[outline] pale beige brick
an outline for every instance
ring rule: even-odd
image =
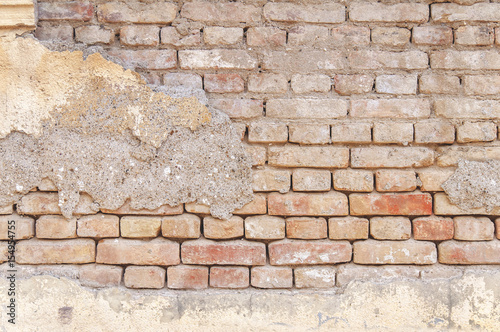
[[[500,101],[496,100],[478,100],[466,98],[457,98],[455,99],[437,99],[434,103],[434,107],[436,115],[444,118],[487,119],[496,119],[500,118]]]
[[[347,66],[345,55],[341,52],[337,50],[333,51],[329,50],[306,50],[300,51],[295,50],[291,51],[281,51],[267,52],[262,61],[262,69],[277,72],[285,72],[309,74],[318,71],[322,73],[336,71],[345,68]]]
[[[38,215],[57,214],[62,214],[58,204],[59,200],[57,193],[33,192],[22,197],[20,201],[17,205],[17,209],[20,214]],[[92,214],[97,212],[95,206],[94,207],[92,197],[86,194],[82,194],[80,197],[79,202],[73,213],[76,215]],[[6,211],[5,215],[12,213],[12,209]]]
[[[417,75],[380,75],[376,77],[375,85],[375,89],[377,93],[386,94],[396,94],[400,95],[409,94],[416,94],[417,88]]]
[[[252,122],[248,128],[248,141],[254,143],[285,143],[288,139],[288,127],[283,123],[261,122]]]
[[[163,76],[163,84],[170,87],[176,87],[176,86],[195,89],[202,89],[203,85],[202,78],[199,74],[185,73],[168,73]]]
[[[9,204],[11,205],[1,206],[0,209],[0,215],[12,214],[14,210],[13,204]]]
[[[454,239],[458,240],[469,241],[485,241],[494,239],[494,234],[495,228],[494,224],[490,219],[486,217],[481,217],[462,216],[454,218],[454,229],[455,227]]]
[[[455,127],[450,123],[446,121],[433,121],[431,122],[418,122],[414,125],[415,133],[415,142],[420,143],[453,143],[455,139]]]
[[[191,30],[185,35],[180,34],[178,30],[174,27],[169,26],[161,29],[161,34],[160,36],[162,45],[169,45],[177,47],[192,46],[200,45],[201,41],[200,30],[196,29]]]
[[[332,142],[339,143],[370,143],[372,138],[372,126],[370,123],[354,122],[345,122],[331,125],[331,136]]]
[[[287,238],[298,239],[323,239],[327,237],[327,223],[326,219],[322,218],[299,217],[286,218],[286,234]]]
[[[35,265],[44,264],[82,264],[95,262],[96,252],[96,246],[94,241],[90,239],[49,240],[30,239],[18,242],[16,246],[16,263],[21,264],[31,264]]]
[[[82,286],[90,287],[94,288],[111,287],[119,287],[122,279],[123,269],[121,266],[115,266],[95,264],[86,264],[81,267],[79,274],[79,280]]]
[[[248,80],[248,91],[251,92],[262,93],[266,93],[281,94],[287,92],[288,88],[288,81],[284,75],[280,74],[258,73],[260,74],[253,74],[249,75]]]
[[[73,27],[69,25],[62,24],[57,26],[40,26],[36,27],[35,33],[35,37],[40,40],[59,40],[67,42],[73,42],[73,37],[74,31]],[[81,40],[76,39],[80,42]],[[78,38],[78,33],[77,36]]]
[[[272,99],[267,101],[266,108],[266,116],[276,118],[303,119],[324,119],[341,118],[346,117],[348,104],[345,100],[337,99]]]
[[[243,28],[236,28],[214,27],[207,27],[203,29],[203,37],[205,44],[210,45],[231,45],[239,43],[243,40]]]
[[[496,139],[497,135],[497,127],[495,123],[491,122],[465,122],[461,125],[457,127],[457,142],[460,143],[481,142],[492,141]]]
[[[294,269],[294,273],[295,285],[298,288],[330,288],[335,286],[335,269],[332,267],[299,267]]]
[[[397,143],[405,145],[413,141],[413,123],[389,122],[391,123],[374,123],[373,132],[373,141],[377,143]]]
[[[95,261],[98,263],[120,265],[162,265],[160,266],[176,265],[180,263],[180,251],[179,244],[173,241],[157,238],[149,241],[143,240],[118,238],[120,239],[106,239],[98,241],[97,250],[97,255]],[[95,243],[91,240],[93,249],[95,250]],[[68,240],[64,242],[76,241],[78,240]]]
[[[451,76],[439,74],[426,74],[422,75],[419,81],[419,92],[426,94],[456,94],[462,91],[462,86],[461,86],[459,77],[455,76]]]
[[[289,170],[285,170],[264,169],[266,170],[253,170],[253,183],[252,187],[255,192],[279,191],[281,193],[285,193],[290,190],[291,178],[291,174]]]
[[[175,215],[182,214],[184,209],[183,205],[181,204],[177,206],[173,207],[166,204],[159,207],[153,210],[143,209],[135,210],[130,207],[130,200],[127,200],[126,203],[119,208],[115,210],[105,209],[101,208],[101,212],[105,213],[121,215]]]
[[[48,178],[44,178],[39,185],[38,188],[39,191],[56,191],[58,190],[56,185],[49,179]]]
[[[162,217],[162,236],[167,238],[188,239],[196,239],[200,237],[200,232],[201,222],[200,217],[190,214],[185,213],[181,215],[176,216]]]
[[[325,170],[294,169],[292,174],[293,184],[293,191],[329,191],[331,188],[331,174],[329,170]]]
[[[412,35],[413,41],[416,45],[451,45],[453,42],[453,32],[452,28],[444,26],[422,26],[420,27],[413,27],[412,31]]]
[[[479,46],[492,45],[494,41],[494,29],[490,27],[482,26],[460,26],[455,31],[455,44],[460,45],[473,46],[477,45]]]
[[[252,164],[254,166],[260,166],[264,165],[267,160],[267,151],[265,147],[259,146],[255,146],[247,145],[246,144],[245,149],[247,153],[251,158]]]
[[[149,289],[147,288],[158,289],[163,288],[165,284],[166,277],[166,273],[165,269],[157,266],[130,266],[125,269],[124,278],[124,283],[125,287],[143,289],[141,288]]]
[[[362,70],[391,69],[402,69],[406,70],[427,69],[428,67],[428,56],[425,52],[414,50],[410,51],[398,52],[371,50],[359,50],[351,52],[348,58],[349,64],[353,69]]]
[[[235,214],[242,215],[247,215],[266,214],[267,212],[267,199],[265,194],[254,194],[254,196],[253,200],[245,205],[241,208],[234,211]]]
[[[263,13],[265,18],[272,21],[293,22],[324,23],[340,23],[345,21],[345,6],[341,4],[337,3],[311,4],[304,5],[291,3],[269,3],[265,4]]]
[[[258,64],[258,60],[243,50],[214,49],[216,50],[183,50],[178,52],[179,62],[181,69],[193,70],[202,69],[241,69],[250,70],[255,68]]]
[[[77,220],[77,235],[80,237],[104,238],[109,237],[120,237],[119,216],[109,215],[99,213],[95,215],[83,216]]]
[[[417,171],[418,177],[421,183],[420,188],[421,191],[443,191],[441,185],[454,173],[454,169],[440,168],[432,168],[428,169],[422,169]]]
[[[454,50],[444,50],[440,51],[435,51],[430,54],[430,64],[432,69],[465,70],[496,70],[500,69],[500,53],[495,50],[460,51]]]
[[[261,267],[253,267],[251,270],[251,283],[252,287],[268,289],[275,288],[291,288],[293,285],[293,272],[291,268],[287,267],[265,266]]]
[[[411,233],[411,223],[409,219],[405,217],[374,217],[370,219],[370,233],[372,237],[378,240],[405,240],[410,239]]]
[[[431,11],[432,19],[437,22],[450,22],[471,21],[484,22],[491,21],[495,22],[500,20],[500,4],[496,3],[479,3],[468,6],[464,6],[452,3],[445,3],[441,4],[431,4]]]
[[[439,215],[452,215],[456,216],[461,215],[491,215],[495,216],[500,214],[500,208],[495,208],[491,211],[487,211],[484,207],[472,209],[464,209],[460,208],[456,205],[452,204],[449,200],[447,195],[443,193],[436,193],[434,196],[434,214]]]
[[[328,144],[330,141],[330,126],[325,124],[291,124],[288,126],[289,130],[289,141],[293,143],[306,144]]]
[[[417,186],[416,173],[412,170],[379,170],[375,172],[376,178],[376,190],[380,192],[390,192],[411,191],[415,190]]]
[[[371,171],[365,170],[353,170],[349,169],[347,170],[338,170],[333,172],[333,185],[336,190],[350,191],[357,192],[369,192],[373,191],[373,175]]]
[[[243,99],[212,99],[208,100],[210,105],[222,111],[227,114],[230,118],[237,119],[248,119],[253,118],[262,117],[263,113],[263,100]]]
[[[373,43],[384,46],[395,47],[400,47],[404,46],[409,43],[411,35],[411,31],[405,28],[389,27],[374,27],[371,32],[371,38]]]
[[[365,46],[369,45],[370,41],[370,28],[365,26],[345,25],[340,26],[336,26],[331,29],[331,36],[330,41],[333,46],[348,46],[352,45]]]
[[[344,168],[348,166],[349,158],[349,149],[342,147],[319,147],[315,146],[309,147],[290,145],[286,146],[269,146],[269,165],[280,167],[300,167],[323,168]]]
[[[148,25],[132,25],[128,26],[125,26],[120,29],[120,43],[127,46],[155,46],[159,44],[160,28],[156,26]]]
[[[97,7],[97,15],[99,22],[118,23],[150,23],[167,24],[172,22],[175,18],[178,11],[178,6],[173,3],[160,2],[152,3],[128,2],[124,3],[112,1],[100,4]]]
[[[45,215],[39,217],[36,222],[36,237],[43,239],[55,239],[76,238],[76,219],[71,219],[69,220],[62,216],[54,215]]]
[[[284,46],[286,43],[286,31],[280,29],[275,27],[253,27],[247,30],[247,44],[250,46],[262,46],[275,47]]]
[[[153,238],[158,236],[160,232],[162,222],[161,217],[145,216],[125,216],[121,217],[120,224],[120,232],[122,237],[129,238]]]
[[[329,238],[335,240],[348,240],[367,239],[369,234],[369,223],[368,219],[349,216],[347,217],[339,217],[329,218],[328,222],[329,224]]]
[[[206,217],[203,219],[204,237],[210,239],[232,239],[242,237],[244,236],[244,222],[243,218],[236,216],[232,216],[230,219],[226,220],[217,219],[212,217]]]
[[[327,27],[308,25],[306,26],[297,26],[290,29],[288,33],[288,45],[295,46],[300,46],[319,47],[327,45],[329,40],[329,30]]]
[[[471,95],[493,95],[500,94],[500,76],[496,75],[479,75],[475,76],[464,76],[464,89],[466,94]]]
[[[396,118],[400,119],[423,118],[428,118],[431,113],[431,107],[428,99],[363,99],[351,100],[351,110],[350,115],[355,118]]]
[[[367,93],[372,91],[374,78],[370,75],[335,75],[334,80],[334,89],[338,94],[343,95],[362,94]]]
[[[284,194],[272,193],[268,195],[269,207],[269,215],[288,216],[342,216],[348,214],[348,201],[347,196],[339,192],[331,191],[326,193],[290,193]]]
[[[437,165],[441,167],[457,166],[460,159],[470,160],[477,161],[484,161],[492,159],[500,160],[500,147],[492,146],[480,147],[482,146],[452,146],[448,147],[438,147],[437,150],[438,155],[437,160]]]
[[[291,86],[294,93],[300,94],[318,92],[326,92],[330,91],[331,85],[331,80],[329,76],[320,74],[314,75],[307,75],[297,74],[292,76],[291,82]]]
[[[196,2],[187,2],[182,5],[181,16],[190,20],[203,22],[207,24],[211,24],[215,25],[224,24],[231,25],[243,23],[252,24],[261,20],[261,8],[259,7],[238,2],[221,3],[217,3],[194,1]]]
[[[419,279],[421,268],[412,266],[397,266],[383,265],[376,268],[372,266],[366,266],[354,264],[346,264],[339,267],[337,271],[337,286],[342,287],[347,285],[355,280],[360,281],[368,280],[379,282],[388,282],[392,280],[401,280],[401,278],[410,279]],[[435,268],[435,266],[431,266],[431,268]]]
[[[368,264],[372,265],[387,264],[411,264],[420,265],[435,264],[437,261],[437,253],[436,246],[433,242],[411,240],[401,241],[387,241],[368,240],[364,241],[358,241],[354,243],[353,248],[354,254],[353,261],[357,264]]]
[[[427,4],[413,3],[381,4],[383,3],[370,3],[359,1],[360,2],[355,2],[350,5],[349,16],[350,20],[354,22],[408,22],[423,23],[428,21],[429,13],[429,7]]]
[[[104,28],[100,26],[83,26],[75,28],[75,40],[82,43],[89,44],[94,44],[98,43],[109,44],[113,43],[115,36],[114,30]]]
[[[258,240],[276,240],[285,238],[285,218],[264,215],[262,216],[253,216],[245,218],[245,238],[249,239]]]
[[[428,148],[418,147],[368,147],[364,148],[351,148],[351,167],[360,168],[375,168],[380,167],[395,168],[418,167],[422,167],[431,166],[434,162],[434,150]]]
[[[7,240],[12,239],[19,240],[32,238],[35,234],[35,222],[33,218],[20,216],[16,214],[11,215],[0,215],[0,240]]]

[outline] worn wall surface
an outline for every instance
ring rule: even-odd
[[[112,330],[308,330],[499,330],[500,310],[498,279],[500,271],[500,151],[498,127],[500,116],[500,3],[496,1],[251,1],[59,1],[0,1],[0,207],[1,303],[9,303],[8,224],[16,224],[15,248],[17,327],[7,324],[8,310],[2,312],[0,326],[5,330],[107,331]]]

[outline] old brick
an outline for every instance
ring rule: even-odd
[[[441,4],[431,4],[431,17],[436,22],[450,22],[469,21],[486,22],[490,21],[494,22],[500,20],[500,4],[492,3],[479,3],[468,6],[463,6],[458,4],[448,3]]]
[[[120,59],[128,66],[134,68],[157,70],[166,69],[172,69],[177,67],[177,55],[175,50],[163,50],[150,49],[146,50],[116,50],[110,51],[107,53]]]
[[[36,222],[36,237],[44,239],[53,239],[76,238],[76,219],[71,219],[69,220],[62,216],[54,215],[45,215],[38,218]]]
[[[481,142],[492,141],[496,139],[497,135],[497,127],[495,123],[491,122],[465,122],[461,125],[457,127],[457,142],[460,143]]]
[[[425,99],[360,99],[356,100],[351,100],[351,110],[350,115],[355,118],[397,118],[401,119],[422,118],[429,118],[431,111],[430,102]]]
[[[454,142],[455,138],[455,127],[450,122],[444,121],[434,121],[430,122],[418,122],[414,125],[415,135],[415,143],[445,143],[450,144]]]
[[[245,236],[247,239],[260,240],[274,240],[283,239],[285,236],[285,219],[283,218],[264,215],[265,216],[257,216],[247,217],[245,220]]]
[[[227,114],[230,118],[235,119],[247,119],[259,117],[263,115],[263,100],[243,99],[210,99],[209,104]]]
[[[494,41],[494,29],[489,27],[481,26],[460,26],[455,31],[455,44],[460,45],[473,46],[477,45],[479,46],[492,45]]]
[[[377,143],[397,143],[405,145],[413,141],[413,123],[397,122],[384,123],[376,122],[373,127],[373,141]]]
[[[38,188],[39,191],[57,191],[58,189],[56,185],[48,178],[44,178],[39,185]]]
[[[161,78],[161,74],[157,72],[149,72],[147,73],[143,72],[142,71],[141,76],[145,81],[148,85],[156,85],[154,86],[162,85]]]
[[[377,93],[386,94],[399,94],[397,95],[406,94],[416,94],[417,88],[417,75],[380,75],[376,77],[375,85],[375,89]]]
[[[79,280],[82,286],[90,287],[94,288],[111,287],[119,287],[122,279],[123,269],[121,266],[115,266],[95,264],[86,264],[81,267],[79,274]]]
[[[409,279],[419,279],[421,267],[411,266],[399,266],[383,265],[375,268],[372,266],[366,266],[354,264],[344,264],[339,267],[337,271],[337,286],[341,287],[346,286],[351,282],[356,280],[359,281],[368,281],[385,282],[393,280],[401,280],[402,278]],[[435,269],[435,266],[431,267]]]
[[[345,25],[340,26],[334,27],[331,30],[331,36],[330,41],[333,46],[347,46],[352,45],[365,46],[369,45],[370,41],[370,28],[365,26]]]
[[[494,75],[477,75],[473,76],[464,76],[464,85],[465,93],[469,95],[493,95],[500,94],[500,76]]]
[[[102,209],[100,210],[104,213],[114,214],[121,215],[175,215],[182,214],[184,209],[183,205],[175,206],[177,207],[172,207],[168,205],[164,205],[156,209],[152,210],[143,209],[137,210],[130,208],[130,201],[127,201],[123,206],[116,210]]]
[[[450,27],[442,26],[422,26],[420,27],[414,27],[412,30],[412,34],[413,42],[417,45],[425,45],[438,46],[451,45],[453,42],[453,32]]]
[[[8,242],[6,241],[2,241],[4,242],[0,242],[0,262],[3,263],[7,261],[8,261],[9,251],[8,253],[9,248],[8,247]]]
[[[204,87],[207,92],[222,93],[229,93],[233,92],[235,93],[244,91],[244,81],[239,74],[204,74]]]
[[[409,193],[407,194],[352,194],[349,196],[350,206],[350,215],[404,215],[408,216],[419,215],[432,215],[432,195],[425,193]]]
[[[289,141],[294,143],[305,144],[328,144],[330,141],[330,126],[325,124],[291,124],[288,126],[289,130]]]
[[[115,23],[148,23],[169,24],[175,19],[178,9],[176,4],[165,2],[144,3],[138,2],[132,2],[108,2],[97,5],[97,17],[100,22]]]
[[[258,22],[261,20],[261,9],[252,5],[248,5],[239,2],[221,3],[213,3],[206,1],[196,1],[194,2],[186,2],[182,7],[181,16],[188,19],[214,25],[225,24],[229,25],[242,23],[247,24]]]
[[[88,2],[71,1],[67,2],[42,2],[38,3],[37,7],[38,11],[38,20],[57,20],[80,21],[88,21],[92,19],[94,12],[94,8],[92,4]]]
[[[433,264],[437,262],[437,256],[436,245],[431,242],[417,241],[413,240],[399,241],[388,241],[367,240],[363,241],[358,241],[353,244],[354,255],[353,260],[355,264],[368,264],[372,265],[387,264],[411,264],[420,265]]]
[[[241,215],[245,215],[266,214],[267,212],[267,200],[265,195],[263,194],[255,194],[253,200],[245,205],[241,208],[234,211],[235,214]]]
[[[248,287],[250,282],[250,275],[248,267],[219,267],[215,266],[210,268],[210,286],[216,288],[240,289]]]
[[[422,167],[431,166],[434,162],[434,151],[430,149],[421,147],[369,147],[365,148],[351,148],[351,166],[357,168],[376,168],[380,167],[395,168],[418,167]]]
[[[500,70],[500,52],[495,50],[475,51],[466,51],[444,50],[442,51],[435,51],[430,54],[430,64],[432,69],[464,70]]]
[[[164,287],[165,283],[165,276],[166,274],[165,269],[157,266],[130,266],[125,269],[124,278],[124,285],[129,288],[146,289],[150,288],[155,289],[159,289]]]
[[[253,188],[254,192],[258,192],[277,191],[284,193],[288,192],[290,188],[291,178],[290,170],[283,170],[266,169],[262,170],[254,170],[252,176],[253,174]]]
[[[331,188],[331,175],[330,171],[326,170],[295,169],[292,176],[293,180],[293,191],[329,191]]]
[[[281,94],[287,92],[288,88],[288,81],[284,75],[280,74],[260,73],[249,75],[248,80],[248,92],[264,93],[268,93]]]
[[[160,37],[162,45],[168,45],[177,47],[194,46],[201,44],[201,35],[199,29],[193,29],[186,32],[186,34],[180,34],[176,27],[168,26],[162,28]]]
[[[125,26],[120,29],[120,43],[127,46],[154,46],[158,45],[159,41],[160,28],[156,26],[134,26]]]
[[[291,82],[291,86],[294,93],[300,94],[316,92],[326,92],[330,91],[331,84],[331,80],[329,76],[325,75],[318,74],[314,75],[305,75],[297,74],[292,76]]]
[[[217,242],[203,239],[203,240],[186,241],[182,245],[181,250],[182,260],[183,264],[219,265],[266,265],[266,249],[265,244],[256,242],[251,242],[243,240]]]
[[[247,34],[247,44],[250,46],[259,46],[275,47],[284,46],[286,43],[286,31],[280,29],[275,27],[253,27],[248,29]]]
[[[462,215],[494,215],[492,216],[500,215],[500,208],[495,208],[490,211],[486,211],[485,207],[470,209],[463,209],[454,204],[450,202],[447,195],[443,193],[436,193],[434,196],[434,213],[437,215],[455,215],[453,216]]]
[[[485,147],[481,146],[452,146],[450,147],[438,147],[437,152],[439,155],[437,159],[437,165],[443,167],[453,166],[457,166],[459,160],[462,159],[478,161],[484,161],[492,159],[500,160],[500,147],[490,146]]]
[[[97,254],[96,263],[111,264],[154,265],[163,265],[161,266],[175,265],[180,263],[179,254],[179,244],[175,242],[159,238],[148,241],[132,239],[105,239],[98,242],[97,249]]]
[[[95,242],[90,239],[51,240],[30,239],[18,242],[16,246],[16,263],[21,264],[32,264],[36,265],[41,264],[82,264],[95,262]]]
[[[13,205],[14,204],[9,204],[11,205],[1,206],[0,209],[0,215],[12,214],[14,210]]]
[[[201,222],[199,217],[195,215],[191,214],[181,214],[183,215],[164,217],[162,219],[162,236],[167,238],[186,239],[195,239],[200,237],[200,232]]]
[[[114,30],[104,28],[99,26],[83,26],[75,28],[75,40],[82,43],[89,44],[103,43],[104,44],[110,44],[114,41],[115,35]]]
[[[404,46],[409,43],[411,35],[411,31],[405,28],[389,27],[374,27],[371,32],[371,38],[374,44],[385,46],[394,47],[400,47]]]
[[[454,235],[454,226],[453,219],[444,217],[432,216],[427,217],[421,217],[413,219],[413,236],[415,240],[439,241],[452,239]]]
[[[314,241],[292,240],[283,240],[268,244],[269,252],[270,265],[309,265],[332,264],[351,261],[352,247],[348,241],[334,241],[324,240]]]
[[[324,119],[341,118],[347,116],[347,103],[345,100],[337,99],[272,99],[267,101],[266,108],[266,116],[277,118],[302,119]]]
[[[178,266],[172,266],[167,269],[167,287],[174,289],[203,289],[208,287],[208,276],[209,272],[208,267],[200,266],[185,266],[182,265]]]
[[[212,45],[229,45],[236,44],[241,42],[243,38],[243,28],[236,28],[214,27],[206,27],[203,31],[203,36],[205,44]]]
[[[301,167],[324,168],[344,168],[348,166],[349,156],[349,149],[341,147],[319,147],[315,146],[311,147],[289,145],[287,146],[270,146],[268,159],[271,166],[286,167]]]
[[[367,93],[371,91],[373,86],[373,77],[369,75],[336,75],[334,78],[334,88],[337,93],[341,95],[362,94]]]
[[[328,219],[329,227],[329,238],[333,240],[348,240],[367,239],[369,234],[369,223],[368,219],[349,216],[347,217],[336,217]]]
[[[20,216],[16,214],[11,215],[0,215],[0,240],[8,240],[13,238],[8,236],[14,236],[13,239],[17,240],[27,239],[32,238],[35,234],[35,223],[33,218]],[[12,229],[12,226],[15,226],[15,229]]]
[[[429,7],[427,4],[413,3],[407,3],[387,4],[377,3],[355,2],[350,5],[349,14],[350,20],[354,22],[406,22],[423,23],[428,21],[429,13]]]
[[[101,214],[100,213],[95,215],[83,216],[77,220],[77,233],[78,237],[106,238],[107,237],[120,237],[119,218],[117,216]]]
[[[263,266],[265,267],[253,267],[251,270],[251,283],[252,287],[269,289],[272,288],[291,288],[293,285],[293,272],[291,268],[285,267]]]
[[[286,218],[286,230],[287,238],[298,239],[322,239],[327,238],[327,221],[323,218],[298,217]]]
[[[331,125],[331,136],[332,142],[339,143],[370,143],[372,138],[372,126],[370,123],[354,122],[345,122]]]
[[[204,236],[209,239],[231,239],[236,238],[243,237],[244,233],[244,223],[242,218],[237,216],[233,216],[227,220],[222,220],[211,217],[205,217],[203,220]]]
[[[298,288],[330,288],[335,286],[335,269],[331,267],[299,267],[294,269],[294,273],[295,285]]]
[[[21,199],[17,206],[17,209],[20,214],[36,215],[57,214],[61,214],[60,208],[58,204],[59,202],[58,193],[31,192],[21,198]],[[96,212],[93,205],[93,199],[87,194],[80,195],[80,200],[73,213],[76,215],[92,214]]]
[[[226,50],[228,49],[220,50],[215,49],[213,50],[185,50],[179,51],[179,61],[181,69],[195,70],[198,69],[253,69],[257,66],[258,61],[244,50]]]
[[[410,239],[411,233],[411,223],[409,219],[405,217],[375,217],[370,219],[370,233],[373,238],[379,240],[405,240]]]
[[[198,89],[202,89],[203,85],[202,78],[200,75],[191,73],[168,73],[163,76],[163,84],[170,87],[178,86],[187,88]]]
[[[495,229],[494,224],[490,219],[486,217],[481,217],[461,216],[454,218],[454,226],[455,228],[454,239],[458,240],[471,241],[479,241],[492,240],[494,237],[494,233]]]
[[[262,69],[278,72],[288,72],[310,74],[318,71],[322,72],[329,71],[334,71],[346,68],[345,56],[339,51],[317,50],[301,50],[299,51],[280,51],[268,52],[264,58],[262,64]]]
[[[289,46],[298,46],[319,47],[326,46],[329,41],[329,37],[330,33],[327,27],[307,25],[308,26],[298,26],[291,28],[288,32],[288,37],[287,41]]]
[[[498,219],[495,219],[495,234],[497,239],[500,239],[500,218],[496,218]]]
[[[416,175],[413,170],[379,170],[375,172],[376,178],[376,190],[380,192],[407,191],[412,191],[416,189],[417,184]]]
[[[336,190],[348,191],[359,192],[369,192],[373,191],[373,175],[371,171],[365,170],[356,170],[348,169],[346,170],[338,170],[333,172],[333,185]]]
[[[40,40],[59,40],[67,42],[73,42],[73,35],[74,31],[72,26],[62,24],[57,26],[38,26],[35,31],[35,37]]]
[[[161,217],[147,216],[125,216],[120,218],[120,232],[122,237],[129,238],[153,238],[159,236],[162,221]]]
[[[455,171],[451,169],[423,169],[421,170],[417,170],[418,177],[421,183],[420,188],[421,191],[443,191],[441,186]]]
[[[439,255],[439,262],[442,264],[457,264],[461,265],[466,264],[466,265],[479,264],[500,264],[500,241],[494,240],[495,241],[479,242],[451,241],[447,241],[440,243],[438,247]]]
[[[268,198],[269,202],[269,215],[294,216],[340,216],[348,214],[347,196],[341,193],[335,192],[327,192],[329,193],[313,194],[291,193],[285,194],[271,193]]]
[[[348,59],[351,67],[358,70],[366,69],[370,70],[379,69],[404,69],[408,70],[417,69],[428,69],[428,58],[427,53],[420,51],[391,52],[389,51],[360,50],[358,51],[352,51]]]
[[[345,21],[345,9],[344,5],[336,3],[314,4],[303,5],[291,3],[267,3],[264,7],[264,17],[269,20],[273,21],[294,22],[323,23],[339,23]]]

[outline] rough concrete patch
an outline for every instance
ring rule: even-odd
[[[450,201],[464,210],[483,207],[489,212],[495,208],[500,206],[500,161],[494,160],[489,160],[484,162],[474,161],[460,160],[457,168],[454,174],[443,183],[442,187],[448,196]]]

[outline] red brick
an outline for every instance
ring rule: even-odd
[[[36,238],[54,239],[75,238],[76,236],[76,220],[74,219],[69,220],[62,216],[52,215],[45,215],[38,218],[36,222]]]
[[[369,234],[369,223],[368,219],[364,218],[353,217],[349,216],[350,217],[339,217],[329,218],[329,238],[333,240],[346,240],[367,239]]]
[[[481,242],[473,242],[455,241],[447,241],[440,243],[438,247],[439,257],[439,262],[443,264],[463,264],[467,265],[478,264],[500,264],[500,241],[497,240]]]
[[[73,1],[69,2],[54,2],[50,3],[46,2],[42,2],[38,3],[38,20],[60,20],[83,21],[89,21],[93,17],[94,11],[93,5],[88,2],[84,2]]]
[[[305,265],[328,264],[334,264],[343,262],[347,262],[351,261],[352,247],[348,241],[331,241],[325,240],[313,241],[291,240],[283,240],[268,244],[270,264],[275,265]]]
[[[243,240],[218,242],[207,240],[195,240],[193,241],[187,241],[182,244],[181,251],[182,260],[183,264],[219,265],[264,265],[266,262],[266,248],[263,243],[251,242]]]
[[[109,237],[120,237],[119,221],[119,217],[111,215],[97,214],[95,215],[83,216],[77,220],[77,235],[80,237],[104,238]]]
[[[227,114],[230,118],[235,119],[248,119],[252,118],[261,117],[263,113],[263,100],[243,99],[210,99],[209,104]]]
[[[133,68],[157,70],[166,69],[173,69],[177,67],[177,54],[175,50],[158,50],[152,49],[150,50],[113,50],[108,52],[109,55],[117,57],[121,60],[128,66]]]
[[[323,218],[293,217],[295,218],[286,218],[286,228],[287,238],[298,239],[323,239],[327,237],[327,221]]]
[[[169,238],[184,239],[195,239],[200,237],[200,230],[201,224],[200,217],[192,214],[182,214],[182,215],[166,217],[162,218],[162,233],[163,237]]]
[[[284,146],[269,146],[269,166],[286,167],[300,167],[323,168],[347,168],[349,161],[349,149],[344,147],[334,147],[328,146],[322,147],[315,146],[307,147],[292,145],[288,145]]]
[[[260,240],[272,240],[283,239],[285,236],[285,219],[283,218],[264,215],[262,216],[257,216],[247,217],[245,220],[245,238],[249,239]]]
[[[370,232],[371,236],[375,239],[382,240],[405,240],[410,239],[411,233],[411,223],[409,219],[405,217],[375,217],[370,219]]]
[[[164,287],[165,281],[165,269],[157,266],[130,266],[125,269],[124,278],[124,283],[125,287],[131,288],[142,289],[159,289]]]
[[[376,190],[380,192],[388,192],[415,191],[417,184],[416,175],[414,171],[410,170],[379,170],[375,172],[376,178]]]
[[[105,213],[121,215],[175,215],[182,214],[184,209],[183,205],[179,205],[175,207],[172,207],[168,205],[164,205],[156,209],[152,210],[143,209],[137,210],[130,208],[130,201],[127,201],[123,206],[118,209],[114,210],[106,209],[101,209],[102,212]]]
[[[454,224],[455,230],[454,239],[458,240],[469,241],[477,241],[494,240],[494,233],[495,229],[494,224],[489,218],[485,217],[460,216],[454,218]]]
[[[105,239],[98,242],[97,249],[97,254],[96,263],[113,264],[152,265],[163,265],[161,266],[175,265],[180,263],[179,252],[179,244],[175,242],[159,238],[149,241],[129,239]]]
[[[197,1],[195,2],[187,2],[182,6],[181,15],[183,17],[195,21],[203,22],[207,24],[219,25],[222,24],[237,24],[244,23],[248,24],[261,21],[261,9],[257,7],[238,2],[213,3],[206,1]]]
[[[269,215],[292,216],[340,216],[348,214],[348,207],[347,196],[341,193],[335,192],[327,192],[329,193],[315,194],[310,194],[292,193],[284,194],[272,193],[268,196],[269,204]]]
[[[280,29],[275,27],[253,27],[248,29],[247,34],[247,44],[250,46],[260,46],[275,47],[284,46],[286,42],[286,31]]]
[[[32,264],[36,265],[41,264],[82,264],[95,262],[95,242],[90,239],[53,240],[45,240],[32,239],[28,240],[24,240],[17,243],[15,255],[17,264]]]
[[[222,220],[211,217],[205,217],[203,221],[204,236],[209,239],[231,239],[236,238],[243,237],[244,233],[244,222],[242,218],[237,216],[234,216],[227,220]]]
[[[436,263],[437,257],[436,247],[434,243],[430,242],[417,241],[413,240],[399,241],[388,241],[366,240],[355,242],[353,246],[354,255],[353,262],[359,264],[368,264],[372,265],[387,264],[410,264],[423,265]]]
[[[16,208],[20,214],[37,215],[58,214],[62,214],[59,205],[59,198],[57,193],[33,192],[22,197]],[[92,214],[96,212],[92,206],[93,200],[88,194],[82,194],[80,197],[79,203],[76,207],[73,213],[76,215]]]
[[[118,23],[151,23],[166,24],[170,23],[175,19],[178,9],[176,4],[165,2],[155,2],[145,3],[128,1],[123,3],[119,2],[107,2],[98,5],[97,14],[99,22]]]
[[[454,226],[453,219],[444,217],[432,216],[428,217],[424,217],[416,218],[413,221],[413,233],[414,239],[419,240],[437,241],[448,240],[452,239],[454,235]]]
[[[265,267],[253,267],[251,270],[251,283],[252,287],[268,289],[273,288],[291,288],[293,285],[293,272],[291,268],[285,267],[263,266]]]
[[[266,214],[267,212],[267,200],[265,195],[263,194],[254,194],[254,199],[250,202],[245,205],[241,208],[234,211],[234,214],[243,215],[247,215]]]
[[[294,273],[295,285],[298,288],[330,288],[335,286],[335,269],[331,267],[300,267],[294,269]]]
[[[248,267],[219,267],[215,266],[210,268],[210,286],[216,288],[220,288],[237,289],[246,288],[249,286],[249,282],[250,276]]]
[[[417,45],[437,45],[441,46],[446,45],[451,45],[453,42],[453,32],[451,28],[443,26],[425,26],[421,27],[414,27],[412,30],[412,38],[413,42]]]
[[[106,287],[119,287],[122,279],[123,269],[121,266],[115,266],[95,264],[86,264],[81,267],[79,274],[79,280],[82,286],[97,288]]]
[[[14,239],[17,240],[28,239],[33,237],[35,233],[35,222],[33,218],[20,216],[16,214],[12,215],[0,215],[0,240],[7,240],[12,238],[8,236],[14,235]],[[15,227],[14,231],[12,228],[13,224]],[[9,225],[11,229],[9,233]]]
[[[351,215],[403,215],[407,216],[430,215],[432,214],[432,195],[425,193],[411,193],[407,194],[352,194],[349,196],[350,204],[350,211]]]
[[[208,287],[208,279],[209,271],[208,267],[196,266],[186,266],[181,265],[177,266],[172,266],[167,269],[167,287],[173,289],[203,289]]]
[[[244,82],[239,74],[204,74],[204,87],[207,92],[222,93],[232,93],[242,92],[244,89]]]

